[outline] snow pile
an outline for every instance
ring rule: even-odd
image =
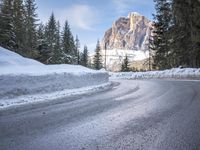
[[[57,65],[45,65],[37,61],[31,59],[25,58],[13,52],[0,47],[0,76],[5,75],[28,75],[37,76],[53,74],[68,73],[78,75],[82,75],[90,73],[94,74],[105,73],[107,73],[106,72],[102,70],[100,71],[92,70],[88,68],[82,67],[84,66],[74,65],[69,65],[65,64]]]
[[[43,64],[34,60],[26,58],[23,57],[18,54],[15,53],[11,51],[5,49],[1,47],[0,48],[0,67],[3,68],[1,67],[16,66],[29,66],[38,65],[42,66]]]
[[[26,95],[41,94],[52,93],[68,90],[68,96],[70,91],[70,90],[93,86],[99,86],[107,84],[109,80],[109,76],[107,72],[103,70],[98,71],[89,69],[81,66],[75,65],[45,65],[31,59],[25,58],[15,53],[0,47],[0,103],[6,100],[15,98]]]
[[[114,73],[110,72],[109,75],[112,77],[110,78],[117,79],[115,78],[120,79],[165,79],[163,78],[170,79],[200,79],[200,67],[199,69],[195,68],[182,68],[184,69],[178,68],[174,68],[172,69],[161,71],[157,71],[139,72],[128,72]]]

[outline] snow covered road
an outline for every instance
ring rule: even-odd
[[[16,112],[12,111],[9,112],[5,111],[0,111],[0,149],[5,150],[87,150],[139,150],[200,150],[200,81],[178,81],[156,80],[143,81],[131,80],[114,80],[114,84],[113,88],[105,92],[89,95],[75,96],[58,104],[43,106],[29,110],[24,107]]]

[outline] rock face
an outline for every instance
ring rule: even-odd
[[[144,66],[143,63],[149,56],[148,50],[149,44],[149,37],[151,33],[152,23],[152,22],[143,16],[135,12],[133,12],[128,15],[128,17],[122,17],[115,21],[110,29],[106,31],[104,36],[101,42],[101,53],[103,58],[103,62],[104,66],[106,65],[107,70],[114,71],[120,71],[121,69],[121,65],[125,57],[128,56],[129,61],[131,66],[137,62],[142,63],[142,64],[134,66],[137,69],[145,69],[145,67],[139,68],[135,66]]]
[[[101,43],[102,50],[103,49],[110,49],[108,50],[117,49],[136,50],[140,50],[144,51],[148,50],[148,41],[150,33],[151,24],[153,24],[148,19],[141,15],[135,12],[128,14],[128,17],[122,17],[115,21],[110,29],[106,31],[103,39]]]

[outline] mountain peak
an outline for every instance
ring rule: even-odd
[[[139,13],[137,12],[130,12],[128,16],[129,19],[131,16],[143,16]]]
[[[107,30],[101,43],[104,50],[105,44],[107,49],[122,49],[137,50],[141,50],[146,51],[148,48],[148,37],[150,33],[150,28],[151,22],[145,17],[136,12],[130,12],[128,18],[122,17],[115,21],[111,28],[108,30]]]
[[[149,41],[149,37],[151,33],[151,21],[149,20],[144,16],[136,12],[132,12],[128,14],[128,17],[121,17],[115,21],[114,22],[111,28],[105,32],[104,37],[101,42],[102,54],[102,55],[105,59],[106,56],[107,64],[107,69],[114,71],[119,71],[121,68],[121,64],[126,55],[129,57],[130,64],[131,63],[135,61],[139,61],[140,64],[143,64],[145,60],[148,56]],[[104,53],[106,52],[107,54]]]

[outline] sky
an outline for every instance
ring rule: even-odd
[[[36,0],[37,5],[38,9],[37,8],[38,17],[43,23],[47,22],[52,12],[53,12],[57,20],[59,20],[62,27],[67,19],[68,23],[69,22],[72,32],[74,36],[78,35],[79,41],[80,39],[81,49],[82,49],[84,45],[87,45],[90,52],[93,52],[96,46],[97,40],[101,40],[103,38],[105,31],[109,29],[112,25],[115,20],[122,16],[127,16],[131,12],[137,12],[145,16],[152,21],[152,15],[154,12],[154,4],[153,0]]]

